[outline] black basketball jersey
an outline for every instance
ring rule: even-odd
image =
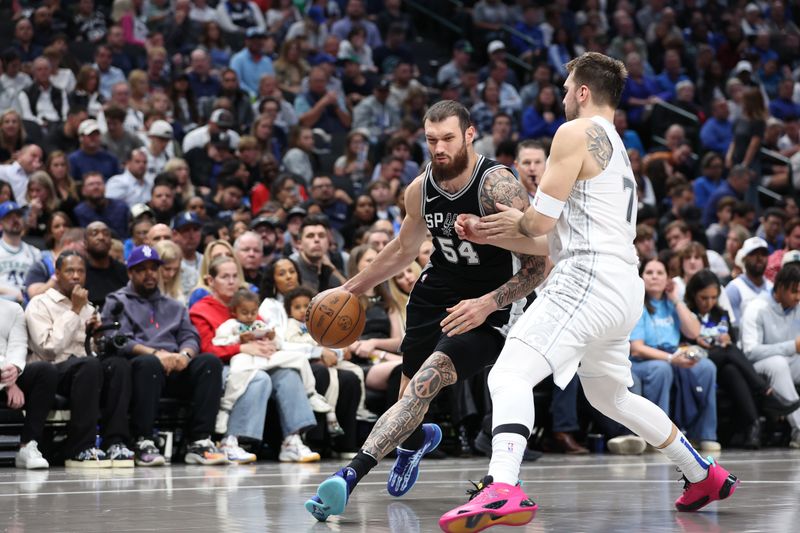
[[[459,214],[466,213],[485,216],[480,201],[480,193],[488,173],[507,167],[478,154],[474,170],[467,185],[458,192],[450,193],[439,187],[433,177],[430,162],[425,170],[421,199],[421,209],[422,215],[433,238],[434,248],[430,261],[412,292],[412,304],[415,296],[428,300],[429,305],[435,303],[451,305],[465,299],[477,298],[493,291],[506,282],[519,268],[519,260],[509,251],[490,245],[480,245],[460,240],[453,227]],[[501,326],[506,324],[510,318],[509,307],[493,314],[490,321],[494,325]]]

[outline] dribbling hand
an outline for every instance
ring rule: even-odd
[[[519,230],[519,222],[525,214],[520,210],[497,203],[496,206],[499,212],[486,216],[482,217],[476,225],[476,231],[485,237],[489,243],[494,240],[519,237],[521,234]]]

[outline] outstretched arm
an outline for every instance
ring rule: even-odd
[[[475,230],[491,243],[498,241],[503,244],[509,244],[506,240],[525,236],[533,238],[545,235],[554,228],[559,217],[561,210],[583,168],[584,157],[587,150],[598,166],[603,169],[607,166],[613,151],[610,141],[601,126],[585,120],[575,120],[560,126],[554,138],[548,163],[535,197],[532,209],[522,212],[518,209],[510,209],[498,206],[498,212],[484,217],[475,226]],[[586,151],[577,147],[584,147]]]
[[[448,315],[441,323],[444,332],[450,336],[464,333],[482,324],[491,313],[529,295],[544,279],[546,245],[539,255],[517,254],[521,264],[520,269],[508,280],[495,290],[479,298],[461,301],[455,306],[448,309]],[[527,192],[511,172],[504,168],[493,172],[486,177],[481,193],[480,202],[485,214],[497,213],[499,206],[506,206],[518,209],[528,209],[529,201]],[[494,245],[494,241],[488,243]]]
[[[417,257],[420,247],[426,236],[427,228],[421,212],[421,194],[422,178],[418,177],[407,188],[405,194],[406,216],[397,237],[391,240],[368,267],[343,284],[343,288],[355,294],[359,294],[400,273]]]

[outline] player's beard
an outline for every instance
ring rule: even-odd
[[[432,153],[432,171],[437,180],[443,182],[449,181],[459,176],[466,168],[469,162],[469,158],[465,138],[460,151],[454,156],[450,162],[442,164],[438,162]]]

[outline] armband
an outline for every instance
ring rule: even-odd
[[[538,188],[533,200],[533,207],[537,212],[554,219],[558,219],[562,212],[566,202],[562,201],[550,196],[542,191],[542,190]]]

